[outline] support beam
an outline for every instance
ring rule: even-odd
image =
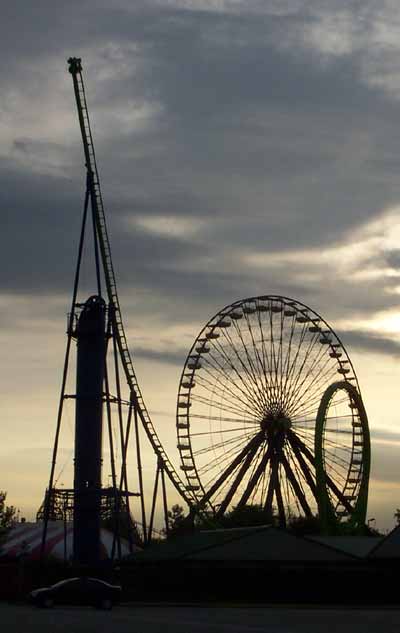
[[[285,471],[287,477],[292,487],[293,491],[297,497],[304,512],[307,517],[311,518],[313,515],[304,493],[299,484],[284,453],[282,449],[280,456],[280,461],[282,464]]]
[[[248,484],[237,506],[239,508],[243,507],[247,502],[265,469],[271,454],[272,446],[268,446],[262,458]]]
[[[260,437],[263,438],[265,437],[263,430],[256,434],[242,450],[225,470],[218,478],[214,484],[210,488],[207,493],[203,496],[199,503],[197,507],[203,507],[211,498],[219,488],[236,468],[237,468],[246,455],[252,448],[254,445],[258,445],[260,441]]]
[[[233,482],[230,487],[228,492],[220,506],[216,514],[217,519],[221,517],[225,512],[229,505],[238,487],[242,481],[254,458],[262,442],[263,437],[259,436],[259,442],[254,444],[248,452]]]

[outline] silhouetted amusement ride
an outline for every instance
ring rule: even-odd
[[[263,507],[272,521],[275,517],[283,528],[293,516],[311,517],[318,514],[325,532],[335,532],[345,523],[353,530],[363,530],[366,517],[370,463],[370,442],[367,418],[353,365],[340,339],[321,316],[304,304],[286,297],[267,295],[238,301],[224,308],[209,320],[196,339],[189,353],[181,376],[177,407],[177,435],[182,467],[199,506],[210,510],[218,521],[228,509],[253,504]]]
[[[100,559],[100,527],[106,519],[114,531],[113,557],[121,558],[121,526],[125,525],[131,550],[135,541],[145,546],[151,539],[160,482],[163,511],[168,534],[166,477],[189,508],[189,516],[204,515],[216,525],[227,510],[257,503],[284,528],[291,516],[320,517],[324,531],[334,533],[344,522],[356,530],[364,528],[367,504],[370,455],[368,423],[355,371],[342,342],[322,317],[301,302],[275,295],[252,297],[226,306],[208,321],[192,345],[180,379],[177,407],[177,436],[184,482],[165,452],[143,400],[123,326],[83,80],[81,59],[72,57],[68,61],[73,83],[85,157],[86,189],[71,307],[68,319],[66,350],[49,483],[38,518],[43,520],[42,555],[45,551],[49,521],[73,519],[73,558],[76,563],[93,564]],[[69,397],[75,400],[74,482],[70,488],[57,487],[56,468],[64,404]],[[155,454],[156,467],[148,517],[143,482],[140,431],[141,427]],[[79,295],[82,258],[89,223],[91,227],[94,280],[93,294],[82,301]],[[75,394],[66,392],[72,342],[77,341]],[[111,485],[102,485],[102,436],[109,445]],[[127,465],[128,447],[134,448],[137,472],[135,491],[130,488]],[[116,419],[117,437],[112,431]]]
[[[119,302],[92,135],[82,75],[82,66],[80,58],[69,58],[68,63],[72,77],[85,158],[86,174],[86,191],[71,308],[68,320],[67,342],[49,484],[38,518],[43,520],[42,554],[45,550],[48,520],[74,518],[74,561],[82,563],[94,563],[100,556],[100,524],[102,519],[112,520],[114,527],[116,557],[120,551],[121,520],[127,521],[130,543],[135,536],[144,544],[150,540],[153,529],[158,487],[160,480],[165,519],[167,515],[166,474],[183,500],[191,507],[195,502],[193,492],[182,481],[165,452],[148,413],[139,387],[124,330]],[[55,487],[56,466],[64,404],[68,397],[76,400],[74,480],[73,488],[66,489]],[[157,459],[154,487],[149,522],[146,517],[140,445],[139,423],[143,427]],[[78,301],[80,273],[89,216],[93,231],[93,254],[95,273],[95,294],[83,302]],[[102,487],[101,479],[103,419],[103,407],[106,411],[108,443],[112,484],[108,487]],[[138,489],[135,493],[128,490],[127,455],[130,443],[135,444],[138,476]],[[66,394],[66,388],[70,360],[71,344],[74,339],[77,343],[77,359],[76,394]],[[130,499],[134,496],[140,499],[139,520],[133,524]],[[119,431],[117,447],[113,435],[112,421],[115,408]],[[115,456],[117,449],[122,461],[118,471]]]

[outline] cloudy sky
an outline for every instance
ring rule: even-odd
[[[175,400],[180,372],[191,343],[204,323],[225,304],[256,294],[283,294],[303,301],[325,317],[343,339],[356,369],[370,421],[373,455],[369,514],[382,529],[393,526],[393,510],[400,505],[398,385],[400,377],[400,65],[400,20],[397,1],[182,0],[34,2],[15,0],[2,12],[0,128],[0,201],[2,218],[0,284],[2,363],[0,485],[25,516],[32,517],[41,500],[48,475],[65,341],[65,315],[69,307],[84,188],[84,163],[71,79],[65,60],[72,55],[82,57],[86,85],[122,307],[142,389],[155,424],[173,462],[178,466],[174,421]],[[68,416],[72,441],[73,407]],[[70,456],[67,439],[61,458]],[[150,480],[152,464],[145,467]]]

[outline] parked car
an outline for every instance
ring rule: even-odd
[[[45,587],[30,591],[29,598],[32,603],[39,607],[50,608],[55,604],[89,605],[99,608],[108,610],[112,608],[114,604],[118,603],[121,597],[122,589],[120,585],[113,585],[99,579],[87,577],[82,577],[78,578],[71,578],[63,580],[49,587]]]

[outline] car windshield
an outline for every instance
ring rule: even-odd
[[[68,578],[70,579],[65,579],[53,585],[52,584],[52,588],[59,588],[65,585],[75,582],[79,580],[79,578]]]

